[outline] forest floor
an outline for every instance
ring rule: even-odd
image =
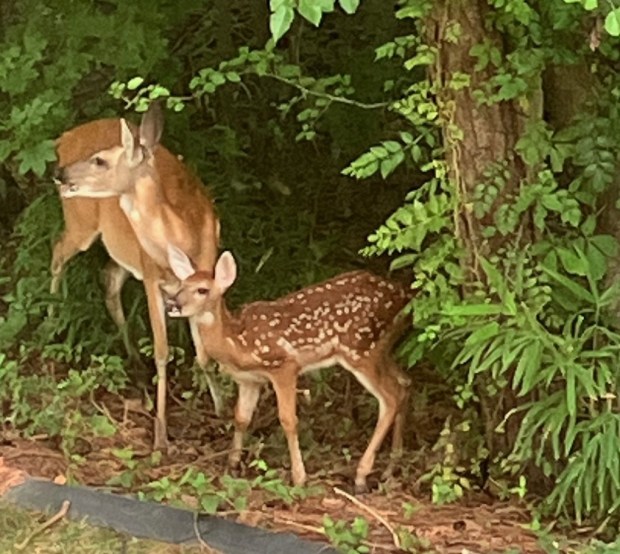
[[[429,485],[420,486],[417,461],[431,452],[409,451],[396,477],[378,485],[378,475],[387,462],[385,451],[378,461],[372,492],[354,497],[349,494],[356,462],[368,436],[368,422],[365,413],[354,413],[353,421],[364,420],[364,425],[345,425],[343,413],[350,410],[346,401],[317,413],[310,404],[300,401],[300,424],[302,445],[309,475],[309,486],[302,491],[288,485],[288,474],[279,468],[289,464],[285,442],[278,425],[274,397],[264,393],[249,437],[247,459],[263,461],[242,467],[241,476],[226,476],[225,462],[232,432],[231,425],[203,411],[187,408],[187,403],[172,395],[169,417],[171,448],[163,455],[151,453],[151,417],[139,409],[140,399],[132,401],[107,394],[92,400],[118,430],[110,437],[71,438],[71,455],[67,455],[59,441],[40,436],[27,439],[5,433],[0,444],[0,458],[4,464],[38,477],[78,483],[123,493],[142,491],[147,498],[189,508],[214,511],[217,506],[219,515],[256,526],[292,532],[309,539],[326,540],[326,534],[346,552],[424,552],[442,554],[518,554],[596,552],[574,548],[574,543],[529,531],[532,517],[523,503],[500,501],[483,492],[470,492],[460,502],[437,506],[430,501]],[[74,523],[60,522],[31,539],[25,551],[17,548],[44,519],[0,505],[0,552],[97,552],[160,553],[194,551],[166,545],[155,545]],[[416,440],[438,435],[445,418],[444,405],[431,401],[415,415]],[[313,441],[305,440],[310,432]],[[69,551],[62,545],[71,544]]]

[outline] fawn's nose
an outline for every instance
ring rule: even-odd
[[[181,307],[179,303],[175,297],[167,297],[164,301],[166,311],[168,315],[173,316],[177,315],[181,315]]]
[[[54,170],[53,176],[53,180],[56,185],[57,183],[57,185],[62,183],[64,178],[64,168],[62,168],[58,166],[56,166]]]

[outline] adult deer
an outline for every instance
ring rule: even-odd
[[[134,138],[135,132],[124,120],[104,119],[86,123],[63,134],[57,141],[59,164],[59,183],[65,226],[65,230],[53,248],[51,292],[57,292],[63,267],[77,252],[87,250],[96,238],[100,237],[113,261],[106,268],[106,304],[117,325],[123,325],[125,321],[120,295],[122,286],[130,274],[144,282],[154,345],[154,354],[157,371],[157,414],[155,422],[154,448],[165,448],[167,444],[166,410],[167,364],[169,356],[164,305],[159,284],[174,278],[168,267],[167,257],[136,233],[149,220],[161,222],[165,211],[167,227],[157,230],[182,248],[187,248],[201,268],[208,270],[214,266],[219,239],[219,222],[212,203],[199,179],[191,173],[179,159],[158,143],[162,130],[162,115],[157,107],[144,114],[139,133],[140,145]],[[146,184],[140,183],[132,189],[132,167],[149,166],[158,179]],[[189,320],[198,363],[204,369],[208,363],[194,319]],[[207,372],[209,388],[218,416],[222,410],[222,401],[214,383]],[[127,209],[132,201],[136,207]]]
[[[204,348],[238,384],[238,398],[235,411],[235,430],[229,463],[233,466],[239,464],[244,435],[255,411],[262,383],[272,383],[277,398],[279,418],[288,442],[293,482],[302,485],[307,477],[298,442],[296,407],[296,387],[298,376],[307,371],[339,364],[352,373],[358,380],[379,401],[379,415],[374,433],[358,465],[355,480],[356,492],[365,491],[368,474],[372,471],[376,453],[393,424],[392,452],[399,453],[402,449],[402,437],[410,380],[397,364],[392,354],[392,349],[406,327],[406,320],[400,313],[411,297],[402,286],[364,271],[346,273],[319,284],[305,288],[275,301],[250,303],[234,315],[225,307],[224,294],[236,278],[236,263],[230,252],[224,252],[217,262],[214,273],[197,271],[186,254],[174,245],[169,246],[169,263],[182,285],[174,289],[166,288],[166,302],[168,314],[173,317],[192,317],[200,320]]]

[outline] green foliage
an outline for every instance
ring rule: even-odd
[[[335,0],[270,0],[270,7],[271,11],[270,22],[270,30],[275,43],[288,32],[295,18],[295,11],[305,19],[311,23],[316,27],[320,24],[324,14],[333,12],[335,7]],[[361,0],[338,0],[339,5],[346,14],[353,14],[357,9]]]
[[[362,554],[370,552],[370,547],[364,544],[364,540],[368,537],[369,525],[366,519],[361,517],[356,517],[351,524],[343,520],[334,520],[326,514],[323,519],[323,531],[332,544],[340,551],[346,554]]]
[[[208,476],[192,467],[188,468],[179,479],[164,477],[156,481],[149,482],[140,494],[141,498],[150,498],[159,501],[166,500],[178,505],[183,505],[183,499],[189,497],[193,498],[204,512],[214,515],[222,505],[239,512],[248,508],[249,495],[254,490],[265,491],[265,502],[276,499],[288,504],[318,492],[314,490],[288,486],[278,475],[277,471],[269,468],[263,461],[259,460],[251,464],[258,470],[258,475],[250,480],[235,478],[225,475],[218,479],[213,476]]]
[[[614,183],[619,153],[614,129],[620,121],[615,105],[618,77],[611,70],[596,89],[598,97],[585,104],[580,116],[556,132],[530,108],[540,89],[541,72],[550,63],[571,63],[574,55],[565,48],[563,32],[577,30],[581,15],[557,2],[541,11],[528,1],[491,1],[493,27],[504,35],[504,52],[492,38],[485,38],[469,52],[476,61],[475,72],[488,72],[471,93],[480,107],[518,101],[529,117],[516,142],[515,157],[499,161],[483,170],[479,183],[468,183],[468,190],[454,178],[458,168],[439,146],[455,149],[468,138],[453,122],[438,81],[427,78],[405,88],[391,106],[408,124],[397,131],[403,141],[384,141],[357,158],[343,173],[362,179],[380,171],[384,176],[405,159],[430,175],[426,182],[409,193],[404,202],[370,237],[364,255],[392,255],[392,268],[412,270],[417,296],[412,310],[415,330],[401,349],[410,365],[429,355],[453,384],[455,403],[464,410],[477,406],[500,406],[504,399],[515,397],[516,406],[499,421],[487,420],[501,435],[516,418],[518,433],[510,438],[510,452],[501,452],[494,470],[523,480],[523,470],[533,464],[556,485],[543,505],[557,513],[574,514],[578,520],[616,515],[620,502],[614,454],[618,447],[616,386],[618,381],[619,346],[615,320],[616,287],[609,287],[611,260],[618,254],[617,238],[600,231],[601,197]],[[485,451],[463,463],[453,456],[455,448],[448,428],[436,446],[443,459],[424,476],[432,485],[433,500],[439,503],[459,499],[468,481],[463,475],[476,467]],[[401,58],[404,70],[437,63],[435,46],[410,37],[402,37],[377,48],[377,60]],[[421,24],[429,9],[428,3],[410,0],[396,16],[412,18]],[[456,91],[471,87],[472,75],[442,75],[444,88]],[[615,59],[608,38],[602,37],[600,67]],[[460,237],[463,218],[471,231],[480,228],[479,237]],[[527,492],[524,480],[509,490],[521,496]],[[519,163],[526,167],[520,182],[513,186]],[[449,40],[459,41],[458,28]],[[587,9],[597,8],[597,3],[588,2]],[[613,23],[605,28],[613,35]]]
[[[114,425],[90,398],[99,390],[121,391],[126,383],[126,375],[121,359],[115,356],[92,356],[88,368],[77,370],[70,367],[75,357],[69,348],[50,348],[43,354],[50,362],[48,369],[32,371],[31,365],[38,365],[36,360],[30,360],[24,356],[16,360],[8,358],[4,353],[0,354],[0,401],[4,406],[4,423],[21,430],[27,435],[44,433],[51,438],[60,437],[62,450],[71,457],[77,440],[93,436],[110,436],[116,432]],[[69,365],[69,369],[59,378],[54,375],[53,362]]]

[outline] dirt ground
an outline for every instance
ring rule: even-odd
[[[327,426],[313,407],[300,402],[300,428],[312,428],[313,447],[304,449],[311,486],[321,486],[321,492],[289,503],[265,494],[261,488],[247,492],[247,505],[240,510],[230,506],[218,512],[225,517],[275,530],[286,530],[308,538],[325,540],[322,530],[325,514],[336,520],[352,521],[359,516],[369,522],[370,530],[363,543],[376,554],[404,551],[398,547],[404,535],[410,551],[444,554],[493,553],[511,553],[534,554],[544,552],[534,534],[526,529],[531,517],[523,507],[495,500],[485,493],[473,493],[457,504],[438,506],[430,502],[428,490],[424,491],[417,482],[414,464],[402,466],[397,476],[378,487],[378,475],[387,462],[385,452],[378,460],[373,492],[355,497],[349,496],[356,461],[365,442],[368,429],[352,427],[339,434]],[[95,403],[116,425],[119,431],[110,438],[78,439],[73,448],[80,454],[70,462],[63,454],[57,442],[42,436],[25,439],[5,433],[0,444],[0,455],[6,465],[22,470],[33,476],[72,481],[122,492],[141,490],[148,482],[164,478],[179,479],[190,466],[208,475],[220,476],[226,473],[225,460],[232,432],[229,422],[220,421],[211,414],[188,409],[186,403],[172,395],[169,418],[171,447],[156,463],[151,463],[151,417],[139,408],[140,401],[128,401],[106,394]],[[251,433],[247,459],[261,458],[276,470],[288,464],[285,443],[278,426],[273,399],[269,394],[264,394]],[[440,405],[428,401],[426,411],[418,411],[414,422],[418,435],[437,433],[445,417]],[[107,483],[124,472],[130,476],[130,482],[111,488]],[[116,448],[132,452],[132,471],[128,473],[128,462],[119,458]],[[241,476],[251,478],[256,475],[256,468],[246,467]],[[199,508],[191,497],[180,498],[189,507]],[[351,409],[345,405],[330,407],[332,411]],[[352,456],[349,462],[342,453],[349,448]],[[408,451],[406,458],[414,461],[417,453]],[[287,483],[288,475],[282,470],[282,477]]]

